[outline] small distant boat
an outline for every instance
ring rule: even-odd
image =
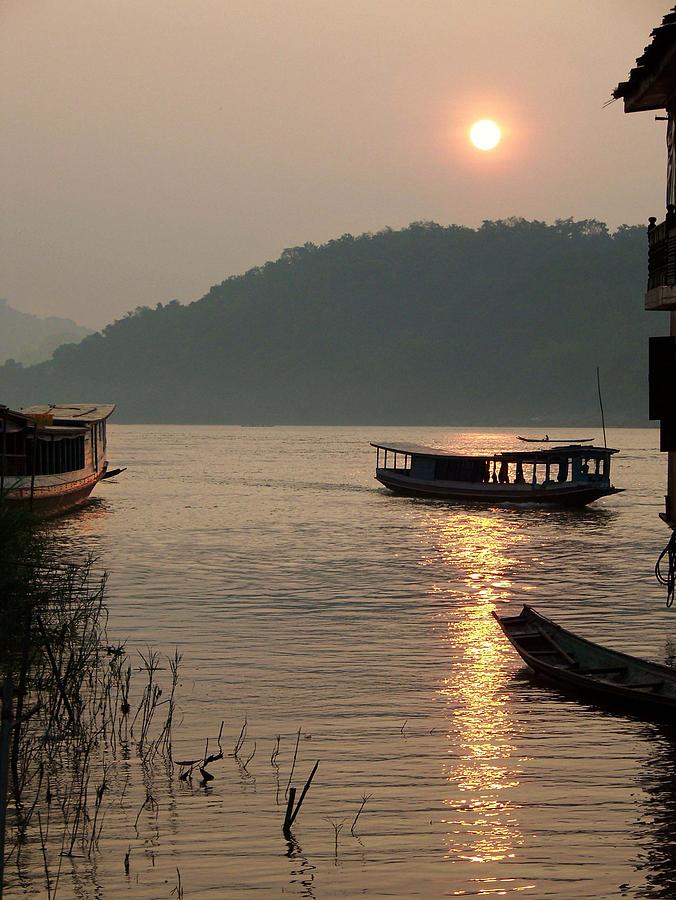
[[[536,673],[584,698],[611,702],[633,710],[673,716],[676,711],[676,669],[606,648],[576,635],[551,621],[525,604],[518,616],[504,616],[492,612],[502,630],[523,661]]]
[[[551,438],[547,435],[541,438],[533,438],[516,435],[518,439],[524,442],[531,443],[546,443],[569,444],[576,444],[587,443],[593,441],[593,438],[578,438],[574,439],[564,438],[559,439],[555,438]]]
[[[9,503],[26,506],[41,515],[51,515],[65,511],[84,502],[98,482],[123,470],[119,469],[109,473],[106,455],[106,422],[115,409],[113,404],[74,404],[70,405],[39,405],[13,410],[0,405],[0,499]]]
[[[376,450],[376,479],[395,493],[412,496],[456,501],[498,503],[539,503],[570,506],[583,506],[601,497],[620,492],[610,482],[611,455],[618,452],[614,449],[575,445],[559,446],[549,449],[509,452],[476,456],[462,455],[453,451],[405,443],[371,443]]]

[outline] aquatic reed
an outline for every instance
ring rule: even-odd
[[[368,800],[372,798],[372,794],[363,794],[361,800],[361,804],[353,821],[350,830],[352,835],[355,836],[355,828],[357,824],[359,818]]]
[[[288,799],[285,817],[282,828],[284,835],[288,838],[291,828],[299,813],[319,765],[319,760],[317,760],[304,786],[299,799],[295,804],[296,791],[296,787],[290,787],[288,793]]]
[[[163,659],[152,647],[140,653],[140,682],[134,676],[134,667],[123,645],[111,645],[106,636],[107,612],[104,603],[106,576],[96,571],[93,557],[64,552],[36,519],[0,503],[0,673],[6,690],[2,706],[6,752],[0,754],[0,782],[8,785],[7,798],[0,790],[0,851],[6,834],[7,853],[0,852],[0,887],[10,862],[22,870],[22,856],[39,848],[46,892],[50,898],[57,892],[63,859],[79,855],[90,858],[97,850],[113,793],[117,790],[117,800],[127,788],[111,776],[111,761],[134,752],[145,778],[152,782],[151,764],[158,755],[171,768],[173,726],[181,655],[176,651],[168,661],[170,680],[167,697],[162,679]],[[158,808],[150,787],[134,826],[137,830],[142,808]],[[166,704],[166,717],[156,726],[158,709]],[[50,871],[51,860],[59,860],[55,871]],[[130,848],[124,861],[128,871]]]

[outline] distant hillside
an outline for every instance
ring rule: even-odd
[[[77,344],[59,348],[50,361],[26,368],[8,364],[0,369],[0,402],[15,404],[41,401],[109,400],[118,403],[117,422],[217,423],[580,424],[597,423],[595,367],[601,365],[608,421],[613,424],[647,424],[647,335],[667,332],[666,316],[643,312],[647,239],[643,228],[624,226],[611,235],[601,222],[564,220],[551,225],[515,219],[486,223],[479,229],[423,223],[356,237],[346,235],[323,246],[309,244],[284,251],[279,259],[214,286],[204,298],[186,306],[173,302],[153,309],[142,308]]]
[[[49,359],[56,348],[63,344],[78,342],[93,331],[65,318],[52,317],[42,318],[19,311],[11,307],[5,299],[0,299],[0,364],[9,359],[28,365]]]

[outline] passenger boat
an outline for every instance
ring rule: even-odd
[[[472,502],[507,503],[539,503],[572,506],[586,505],[603,496],[621,492],[610,483],[611,456],[618,450],[577,445],[558,446],[552,449],[510,452],[476,456],[460,455],[452,451],[405,443],[371,443],[376,450],[376,479],[395,493],[412,496]]]
[[[62,512],[83,502],[100,480],[110,476],[106,454],[106,421],[115,409],[114,405],[76,404],[67,406],[41,405],[14,410],[0,405],[0,498],[7,502],[26,505],[40,514],[49,515]]]
[[[529,606],[525,605],[518,616],[501,616],[494,611],[493,615],[511,644],[523,660],[533,671],[565,689],[570,690],[583,697],[613,703],[640,711],[673,717],[676,712],[676,670],[667,666],[651,662],[617,651],[612,650],[578,636],[551,621]]]

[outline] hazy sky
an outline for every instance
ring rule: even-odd
[[[616,224],[642,222],[664,210],[664,125],[651,114],[624,115],[620,103],[602,108],[616,82],[623,80],[670,3],[651,0],[238,0],[0,0],[0,188],[2,197],[0,294],[21,310],[66,315],[98,327],[138,305],[199,298],[214,283],[278,255],[284,247],[426,219],[470,225],[512,215],[543,219],[595,217]],[[469,148],[466,135],[470,123],[481,117],[493,117],[506,129],[502,147],[488,155]]]

